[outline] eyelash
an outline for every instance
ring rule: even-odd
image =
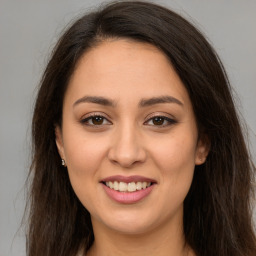
[[[99,127],[104,125],[108,125],[112,124],[105,116],[95,113],[85,118],[80,121],[83,125],[85,125],[93,127]],[[154,126],[158,128],[161,128],[169,126],[177,123],[177,121],[168,117],[160,115],[157,115],[150,117],[144,124],[151,122],[155,121],[153,120],[157,118],[163,119],[160,121],[167,122],[167,124],[163,124],[159,125],[151,124],[148,126]],[[107,119],[108,124],[103,124],[105,123],[100,124],[96,124],[88,123],[94,119],[92,118],[97,118],[95,117],[103,119],[103,121],[104,123]]]
[[[145,123],[154,122],[155,119],[156,121],[156,118],[159,118],[163,120],[160,120],[166,123],[167,121],[167,124],[163,124],[159,125],[152,124],[149,126],[154,126],[160,128],[161,128],[172,125],[176,123],[177,123],[177,121],[171,118],[164,116],[160,115],[157,115],[150,117]]]
[[[89,124],[89,121],[92,121],[92,119],[97,117],[98,119],[98,117],[104,119],[102,120],[107,120],[110,124],[110,121],[104,116],[96,113],[92,113],[94,114],[91,114],[87,117],[81,120],[80,122],[85,125],[90,126],[101,126],[106,124],[101,124],[97,125],[93,124]]]

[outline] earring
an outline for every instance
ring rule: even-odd
[[[61,159],[61,162],[62,166],[66,167],[66,164],[64,159]]]

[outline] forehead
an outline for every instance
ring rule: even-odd
[[[120,99],[131,97],[133,98],[150,97],[155,94],[160,95],[170,94],[170,96],[178,97],[184,102],[189,101],[187,92],[179,77],[173,68],[168,58],[157,48],[150,44],[118,39],[120,40],[104,41],[84,54],[79,61],[69,83],[67,94],[73,98],[89,95],[99,94],[110,98]]]

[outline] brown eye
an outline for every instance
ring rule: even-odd
[[[99,125],[103,124],[104,118],[100,116],[95,116],[91,118],[91,121],[93,125]]]
[[[111,124],[111,122],[107,120],[104,116],[98,115],[92,115],[88,117],[87,117],[84,119],[80,121],[83,125],[94,126],[98,126]]]
[[[154,117],[153,117],[146,121],[145,124],[150,125],[148,126],[153,126],[157,127],[158,125],[158,128],[164,127],[175,124],[176,122],[177,124],[177,121],[168,117],[164,116],[156,116]]]
[[[152,120],[154,125],[163,125],[165,120],[163,117],[154,117]]]

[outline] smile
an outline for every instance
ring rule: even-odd
[[[142,182],[129,182],[129,183],[114,181],[115,182],[109,181],[105,183],[106,186],[114,190],[121,192],[132,192],[139,191],[145,189],[150,186],[153,183],[144,181]]]
[[[155,180],[146,177],[138,176],[128,176],[130,177],[119,175],[114,176],[108,177],[102,180],[101,181],[102,187],[110,199],[122,204],[133,204],[138,202],[149,196],[157,183]]]

